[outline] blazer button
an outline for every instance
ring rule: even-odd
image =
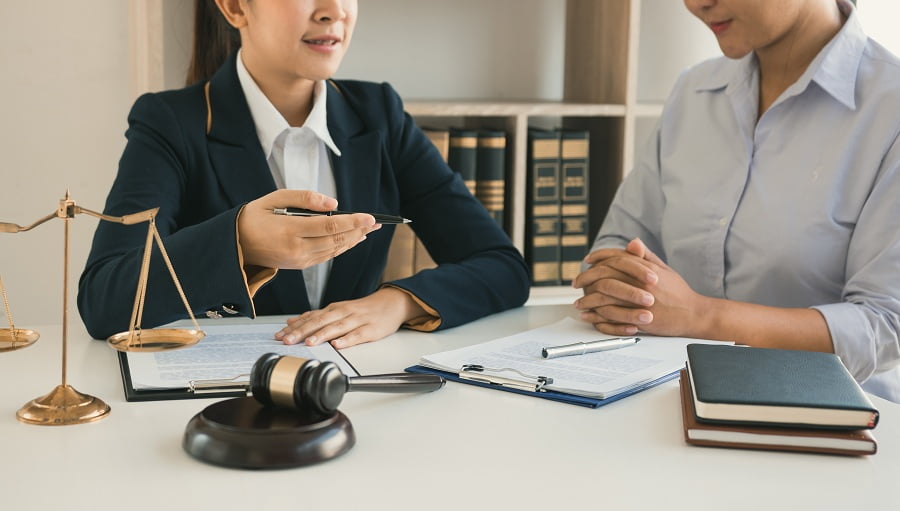
[[[213,309],[208,309],[205,313],[208,318],[213,319],[217,319],[222,318],[222,314],[217,311]]]

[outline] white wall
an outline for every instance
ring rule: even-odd
[[[866,32],[869,36],[885,46],[896,55],[900,55],[900,31],[896,28],[900,22],[900,3],[895,0],[857,0],[858,10],[861,22]]]
[[[458,99],[561,99],[563,93],[565,4],[564,0],[461,0],[434,2],[419,0],[359,1],[359,19],[352,44],[337,77],[390,82],[402,97],[412,99],[451,98]]]
[[[687,68],[709,58],[722,55],[714,36],[696,17],[691,14],[681,0],[641,0],[641,25],[638,52],[637,102],[662,103],[668,96],[678,75]]]
[[[123,147],[127,112],[129,107],[128,2],[121,0],[93,0],[89,2],[56,2],[4,1],[0,4],[0,62],[3,66],[3,78],[0,82],[0,220],[25,225],[55,211],[67,188],[79,205],[101,211]],[[16,234],[0,234],[0,268],[17,328],[61,322],[63,221],[55,219],[32,231]],[[82,328],[74,305],[75,285],[85,261],[97,220],[81,215],[71,222],[70,284],[70,326]],[[6,327],[6,316],[0,313],[0,327]]]

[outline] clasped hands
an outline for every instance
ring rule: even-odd
[[[294,207],[326,212],[337,208],[337,200],[317,192],[305,190],[278,190],[246,204],[239,214],[237,222],[238,237],[245,268],[254,267],[302,270],[336,257],[365,240],[368,234],[381,228],[371,215],[363,213],[345,215],[302,217],[281,216],[273,213],[275,208]],[[380,339],[397,331],[405,321],[425,315],[425,311],[405,292],[395,288],[385,287],[364,298],[333,303],[323,309],[309,311],[288,320],[286,326],[274,336],[286,344],[305,343],[310,346],[330,341],[337,349]]]
[[[641,240],[637,238],[628,243],[625,249],[599,249],[589,254],[584,260],[590,267],[573,280],[573,287],[583,289],[584,296],[575,302],[575,307],[581,311],[581,319],[593,324],[598,331],[606,334],[624,336],[643,332],[654,335],[691,337],[703,309],[705,297],[694,292],[681,276],[647,248]]]

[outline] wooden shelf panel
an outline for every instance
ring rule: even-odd
[[[405,108],[410,115],[417,116],[465,117],[481,117],[528,116],[593,117],[624,117],[626,110],[625,105],[543,101],[530,102],[526,101],[464,100],[460,101],[448,100],[410,100],[405,102]]]

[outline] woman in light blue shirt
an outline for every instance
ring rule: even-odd
[[[709,60],[685,72],[675,85],[651,142],[619,190],[585,264],[590,265],[573,283],[586,294],[575,303],[585,319],[607,334],[630,335],[640,330],[652,334],[724,339],[747,345],[835,352],[867,391],[900,403],[900,114],[900,60],[865,35],[852,5],[844,0],[685,0],[688,9],[712,29],[726,57]]]

